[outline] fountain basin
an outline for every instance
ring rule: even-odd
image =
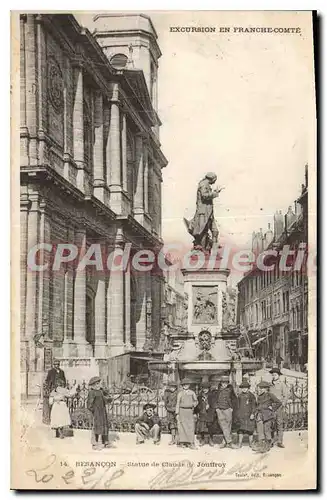
[[[200,360],[202,361],[179,362],[177,363],[179,368],[184,371],[198,372],[215,373],[224,372],[231,369],[231,361],[215,361],[217,360],[210,361]]]
[[[255,372],[262,368],[262,362],[254,359],[248,359],[244,360],[224,360],[220,361],[214,360],[192,360],[188,361],[170,360],[155,360],[148,363],[149,370],[169,374],[177,371],[180,375],[183,374],[183,376],[192,375],[197,379],[209,378],[213,375],[226,375],[237,370],[241,367],[241,374],[252,372]]]

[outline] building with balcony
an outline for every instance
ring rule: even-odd
[[[142,14],[128,15],[98,15],[93,19],[94,34],[79,24],[74,16],[66,14],[20,14],[20,108],[21,310],[21,357],[22,391],[27,396],[38,393],[44,374],[51,367],[53,356],[58,358],[70,378],[85,378],[100,372],[108,383],[123,381],[130,369],[130,358],[146,351],[147,318],[151,317],[151,340],[155,348],[160,343],[163,277],[149,272],[136,273],[128,266],[127,271],[98,271],[94,265],[80,270],[71,262],[63,263],[56,272],[51,265],[52,253],[41,249],[37,258],[45,265],[42,271],[34,272],[26,265],[29,252],[36,244],[45,243],[54,246],[69,243],[77,245],[80,255],[85,255],[93,244],[99,244],[109,253],[130,243],[133,251],[161,248],[161,196],[162,170],[168,163],[161,150],[159,136],[160,121],[157,112],[157,67],[161,54],[157,41],[157,35],[150,19]]]
[[[256,267],[249,271],[238,284],[238,322],[241,334],[238,343],[238,347],[249,356],[264,360],[268,363],[276,363],[287,368],[298,370],[304,370],[308,355],[308,280],[305,259],[301,270],[295,270],[292,262],[287,265],[291,269],[287,271],[280,271],[279,261],[274,262],[274,269],[270,271],[263,271]],[[256,255],[266,250],[273,249],[280,252],[284,245],[289,245],[290,250],[299,251],[302,243],[308,244],[308,197],[307,168],[304,183],[301,194],[294,204],[294,210],[291,206],[283,217],[282,211],[277,211],[274,216],[274,228],[270,228],[263,234],[262,230],[253,234],[252,251]]]

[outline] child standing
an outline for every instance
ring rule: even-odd
[[[252,392],[249,391],[250,387],[250,383],[244,378],[240,386],[241,392],[238,397],[237,415],[237,419],[239,428],[238,431],[238,447],[241,448],[244,434],[247,434],[249,437],[249,446],[251,446],[253,441],[253,435],[255,428],[255,421],[256,399]]]
[[[208,413],[209,408],[208,397],[209,392],[210,384],[204,381],[201,385],[201,391],[198,397],[198,404],[195,410],[198,416],[197,427],[197,432],[200,436],[200,446],[206,445],[206,440],[208,437],[208,444],[213,447],[213,437],[211,431],[212,425],[210,425],[211,420]]]
[[[108,438],[109,429],[108,424],[108,417],[106,408],[106,404],[112,400],[107,391],[101,387],[101,378],[96,376],[90,379],[89,384],[89,389],[87,407],[91,412],[93,416],[93,428],[95,439],[95,444],[93,444],[93,449],[99,450],[105,447],[109,447]],[[102,439],[102,446],[99,442],[99,438],[100,434]]]
[[[62,439],[66,436],[64,436],[63,428],[71,425],[71,421],[69,411],[66,402],[66,398],[72,396],[76,393],[77,385],[75,384],[71,390],[65,388],[65,384],[63,380],[59,379],[56,387],[50,394],[49,399],[49,403],[51,407],[50,422],[51,428],[55,429],[56,433],[56,437]]]
[[[177,382],[169,382],[165,391],[164,396],[164,400],[165,406],[167,413],[167,417],[168,425],[171,435],[171,441],[168,445],[173,445],[177,443],[177,424],[176,415],[177,393]]]
[[[198,403],[196,395],[193,390],[190,389],[190,384],[192,383],[189,379],[185,378],[181,381],[182,389],[177,396],[176,412],[178,428],[179,444],[183,446],[186,446],[192,449],[196,449],[195,444],[195,431],[194,410]]]

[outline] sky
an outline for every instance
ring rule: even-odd
[[[266,230],[277,208],[285,212],[299,195],[304,178],[305,163],[312,161],[312,138],[314,114],[314,103],[311,26],[310,14],[303,12],[188,12],[152,12],[150,15],[158,35],[158,41],[162,54],[159,63],[159,115],[162,122],[160,137],[163,151],[169,162],[163,173],[162,198],[162,229],[164,242],[180,242],[190,246],[191,238],[184,228],[183,217],[191,218],[194,214],[197,184],[209,170],[217,173],[219,186],[224,186],[224,190],[214,204],[216,218],[222,238],[244,248],[251,247],[252,231]],[[300,27],[301,34],[257,34],[233,33],[233,27]],[[216,33],[170,33],[169,26],[216,26]],[[219,33],[220,26],[231,27],[230,33]],[[75,16],[85,25],[88,16]]]
[[[207,170],[218,174],[218,184],[225,187],[215,205],[215,215],[222,235],[240,245],[250,245],[253,231],[266,228],[277,208],[285,211],[299,195],[304,176],[304,166],[310,159],[308,140],[312,126],[313,105],[311,45],[306,37],[305,24],[291,13],[283,13],[286,19],[275,19],[271,12],[268,19],[261,13],[199,13],[184,13],[179,20],[172,14],[151,15],[158,32],[159,42],[163,55],[160,60],[159,91],[159,115],[163,123],[160,136],[163,150],[169,161],[164,173],[163,194],[163,235],[165,241],[181,238],[189,240],[182,221],[183,216],[193,217],[197,184]],[[168,27],[177,25],[242,26],[302,26],[302,35],[252,35],[215,33],[210,35],[197,33],[192,34],[170,33]]]

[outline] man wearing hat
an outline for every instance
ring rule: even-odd
[[[279,367],[274,367],[269,371],[272,375],[272,384],[270,388],[270,393],[274,395],[281,403],[281,406],[277,410],[275,416],[275,422],[277,433],[277,446],[281,448],[285,447],[283,443],[284,417],[289,395],[289,392],[285,382],[280,379],[281,373]]]
[[[242,390],[238,397],[237,415],[238,433],[239,442],[238,445],[240,449],[242,447],[243,439],[244,434],[248,435],[249,439],[249,446],[251,446],[253,441],[253,435],[255,428],[255,423],[254,416],[256,408],[256,399],[254,395],[250,390],[250,383],[245,377],[239,387]]]
[[[156,405],[151,403],[148,403],[143,406],[143,415],[136,420],[135,426],[136,440],[136,444],[142,444],[147,439],[153,438],[153,444],[159,444],[161,435],[161,425],[159,417],[154,412]]]
[[[87,407],[92,414],[93,418],[93,430],[95,439],[95,443],[93,445],[93,449],[99,450],[105,447],[109,447],[108,440],[109,427],[108,422],[108,418],[106,404],[112,400],[107,390],[103,389],[101,386],[101,377],[95,376],[89,380],[89,390],[88,394]],[[99,442],[99,437],[101,434],[102,444]]]
[[[184,378],[181,382],[182,387],[177,396],[176,412],[178,428],[179,445],[195,449],[195,431],[194,410],[198,403],[196,395],[194,391],[189,388],[192,382],[189,378]]]
[[[237,406],[237,399],[233,388],[229,381],[229,375],[224,375],[220,377],[220,382],[219,387],[215,386],[210,392],[209,399],[209,406],[216,412],[219,425],[223,433],[223,442],[220,447],[223,448],[233,448],[237,447],[232,443],[232,436],[231,431],[233,416],[233,411]],[[213,384],[215,385],[215,380],[213,380]]]
[[[222,188],[217,190],[212,190],[212,185],[217,181],[217,175],[211,171],[204,176],[206,177],[199,182],[197,193],[196,211],[192,220],[188,221],[184,219],[188,231],[194,238],[194,247],[202,249],[207,247],[208,230],[211,231],[213,244],[218,242],[218,229],[214,218],[213,207],[213,199],[219,196],[219,194]]]
[[[53,367],[48,371],[45,383],[49,392],[52,392],[52,390],[56,389],[57,386],[59,381],[64,385],[61,386],[66,387],[66,379],[64,371],[60,368],[60,362],[58,359],[54,359],[53,362]]]
[[[167,413],[167,417],[168,425],[171,435],[171,441],[169,445],[177,444],[177,421],[176,416],[177,394],[177,383],[171,380],[167,385],[167,387],[164,393],[164,402]]]
[[[255,416],[258,435],[258,443],[254,450],[263,453],[269,451],[272,445],[271,425],[275,417],[275,411],[281,406],[281,402],[272,394],[268,391],[270,387],[269,382],[263,380],[258,385],[259,394],[257,400],[257,407]]]
[[[196,408],[195,407],[195,412],[198,416],[196,433],[200,436],[200,446],[206,445],[206,438],[208,438],[208,443],[210,446],[214,446],[213,439],[212,412],[208,411],[210,410],[208,399],[209,392],[210,386],[209,382],[204,381],[201,385],[201,390],[198,397],[198,404]]]

